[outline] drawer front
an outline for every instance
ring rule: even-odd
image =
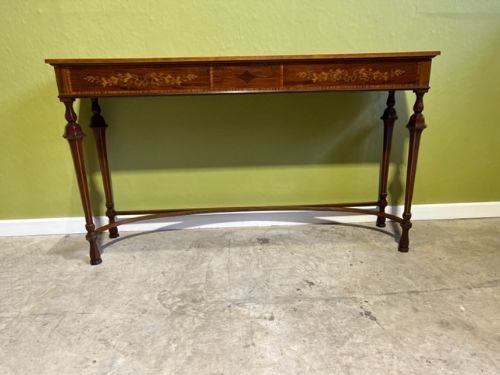
[[[284,87],[290,89],[297,89],[301,88],[308,89],[317,88],[330,89],[328,88],[350,89],[377,88],[413,86],[419,82],[419,73],[418,64],[413,62],[389,62],[381,64],[351,63],[350,64],[340,63],[319,64],[315,63],[305,64],[290,64],[284,67]]]
[[[210,89],[209,67],[183,66],[176,66],[170,67],[166,66],[150,67],[117,66],[112,68],[74,68],[68,71],[68,79],[70,83],[69,91],[81,95],[119,95],[135,95],[139,94],[184,93]]]
[[[215,65],[213,68],[213,90],[218,91],[235,91],[277,89],[281,87],[281,64],[259,64],[245,64]]]

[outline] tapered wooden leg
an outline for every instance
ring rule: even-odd
[[[393,129],[395,120],[398,118],[395,108],[395,91],[389,91],[387,102],[387,106],[381,118],[384,124],[383,149],[383,153],[380,167],[379,194],[378,205],[380,213],[385,213],[385,209],[388,203],[387,200],[387,187],[389,166]],[[377,227],[385,227],[386,218],[378,215],[376,223]]]
[[[116,213],[114,206],[111,182],[107,153],[106,142],[106,132],[107,124],[101,114],[101,109],[98,103],[98,98],[92,98],[92,110],[93,114],[90,126],[93,130],[95,138],[101,174],[103,181],[105,197],[106,213],[109,223],[115,223]],[[119,236],[118,229],[115,227],[109,229],[109,238],[116,238]]]
[[[97,234],[95,230],[90,202],[90,198],[85,164],[84,160],[82,142],[84,134],[80,126],[76,121],[77,117],[73,107],[74,98],[60,99],[64,104],[66,109],[65,116],[67,123],[63,137],[66,138],[69,144],[73,160],[77,178],[79,190],[85,217],[87,234],[86,238],[90,245],[90,265],[96,265],[102,262],[100,252],[97,243]]]
[[[413,107],[414,114],[410,118],[407,127],[409,130],[409,138],[406,185],[405,190],[405,199],[403,216],[403,220],[401,223],[402,232],[399,244],[399,251],[406,252],[409,250],[409,231],[412,226],[411,219],[411,207],[414,187],[417,163],[421,134],[426,127],[425,120],[422,112],[424,108],[423,97],[427,90],[415,90],[416,97],[416,101]]]

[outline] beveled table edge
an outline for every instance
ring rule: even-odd
[[[45,63],[55,66],[60,65],[88,65],[111,64],[128,64],[132,63],[136,64],[175,63],[202,63],[225,62],[256,62],[260,61],[265,62],[272,62],[293,61],[336,60],[369,59],[397,59],[432,58],[441,54],[440,51],[413,51],[411,52],[396,52],[374,53],[342,54],[319,54],[297,55],[273,55],[251,56],[227,56],[205,57],[176,57],[154,58],[80,58],[76,59],[68,58],[53,58],[45,59]]]

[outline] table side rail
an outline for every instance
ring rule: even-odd
[[[342,91],[359,90],[404,90],[429,88],[431,58],[414,58],[412,59],[378,59],[297,61],[279,62],[263,62],[259,61],[196,63],[172,63],[88,65],[63,65],[55,67],[56,75],[60,97],[145,96],[163,95],[280,92]]]

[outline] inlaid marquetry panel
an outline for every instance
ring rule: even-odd
[[[411,86],[415,85],[419,82],[418,63],[414,62],[388,62],[381,64],[355,63],[347,64],[346,63],[329,63],[289,64],[284,67],[284,87],[287,88],[301,87],[306,88],[343,88],[386,87],[403,87],[406,85]]]
[[[261,89],[279,88],[281,84],[281,64],[259,64],[236,65],[214,65],[213,70],[213,89],[216,90]]]
[[[186,92],[202,90],[207,90],[210,88],[209,67],[182,66],[166,67],[125,67],[119,66],[112,69],[102,69],[98,67],[90,69],[81,69],[75,68],[70,71],[69,76],[71,83],[71,90],[80,93],[93,92],[118,93],[122,94],[127,93],[154,92],[156,91],[160,93],[167,92]]]

